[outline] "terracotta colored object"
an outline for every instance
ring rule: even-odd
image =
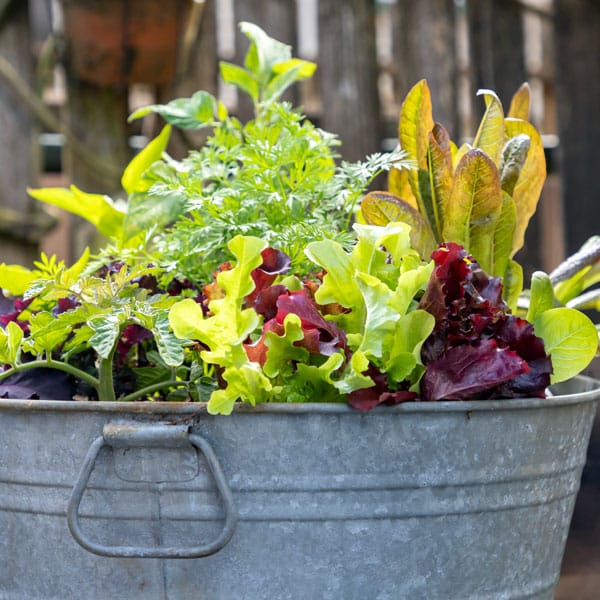
[[[133,83],[169,84],[175,76],[179,46],[184,30],[192,0],[63,0],[65,37],[66,41],[66,64],[73,78],[101,86],[122,86]]]

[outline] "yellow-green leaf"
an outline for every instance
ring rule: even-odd
[[[445,222],[443,236],[445,241],[452,241],[463,245],[468,252],[472,254],[484,270],[491,273],[493,258],[492,244],[497,222],[502,209],[502,195],[498,170],[488,155],[481,150],[474,148],[463,157],[456,170],[452,191],[448,207],[448,217]]]
[[[432,114],[431,94],[427,82],[423,79],[416,84],[409,92],[401,107],[399,123],[399,139],[401,147],[416,164],[417,169],[408,172],[408,176],[412,190],[422,214],[426,214],[422,205],[419,190],[418,169],[427,169],[429,134],[434,126]]]
[[[167,146],[170,137],[171,129],[171,125],[165,125],[159,135],[147,144],[131,161],[126,168],[122,176],[121,183],[124,190],[129,194],[147,191],[152,183],[143,179],[143,173],[155,162],[160,159]]]
[[[440,242],[443,229],[443,225],[452,188],[453,178],[452,156],[449,136],[445,128],[437,122],[429,136],[429,142],[428,155],[432,210],[434,215],[435,225],[434,230],[437,238]]]
[[[29,195],[38,200],[48,204],[56,206],[79,216],[93,224],[102,234],[108,237],[120,237],[125,213],[115,207],[112,201],[108,196],[83,192],[72,184],[69,189],[63,188],[48,188],[28,189]]]
[[[527,157],[514,187],[512,197],[515,203],[517,219],[513,241],[512,256],[523,246],[525,232],[530,219],[535,212],[546,176],[546,166],[543,146],[540,134],[530,123],[517,119],[505,119],[505,125],[507,136],[511,138],[521,134],[527,135],[530,139],[530,145]]]
[[[516,313],[518,299],[523,289],[523,270],[520,264],[513,260],[509,260],[503,279],[503,297],[512,313]]]
[[[492,90],[479,90],[477,95],[484,95],[486,109],[472,146],[479,148],[489,155],[495,164],[499,165],[502,149],[505,143],[504,114],[502,105],[497,95]]]
[[[525,121],[529,121],[530,103],[530,88],[527,82],[526,82],[521,85],[512,98],[507,117],[521,119]]]
[[[494,236],[492,246],[493,254],[492,269],[489,273],[495,276],[504,276],[511,255],[512,243],[516,221],[516,211],[514,202],[509,195],[503,192],[502,208],[494,230]]]
[[[0,290],[4,290],[14,296],[18,296],[24,294],[32,282],[40,276],[39,271],[32,271],[20,265],[8,265],[3,262],[0,266]]]
[[[473,147],[469,144],[465,142],[457,149],[455,149],[452,155],[453,165],[453,169],[455,170],[462,159]]]
[[[436,245],[436,241],[430,226],[417,210],[406,202],[390,193],[382,192],[371,192],[363,197],[361,204],[361,213],[366,223],[370,225],[385,226],[390,223],[401,222],[411,225],[410,238],[412,247],[424,258],[429,258]]]
[[[409,169],[398,169],[394,167],[389,171],[388,180],[388,188],[389,192],[402,199],[415,209],[418,209],[417,201],[413,192],[409,179]]]

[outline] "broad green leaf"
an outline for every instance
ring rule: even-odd
[[[502,152],[502,157],[499,169],[501,180],[501,186],[503,190],[512,196],[515,186],[527,157],[530,145],[530,138],[524,134],[520,134],[508,140]]]
[[[215,390],[211,395],[207,405],[207,412],[212,415],[216,415],[220,414],[225,415],[230,415],[233,410],[237,397],[237,392],[228,386],[227,388]]]
[[[467,153],[462,159],[456,170],[452,191],[448,205],[448,217],[445,222],[443,236],[445,241],[452,241],[463,245],[467,251],[473,255],[485,271],[492,272],[493,251],[492,246],[495,228],[502,209],[502,196],[498,171],[490,157],[481,150],[476,148]]]
[[[509,260],[503,279],[503,297],[512,313],[516,313],[518,299],[523,289],[523,270],[520,264],[513,260]]]
[[[434,220],[434,229],[437,240],[442,241],[443,224],[445,219],[452,188],[453,176],[452,156],[449,137],[447,131],[437,122],[429,136],[428,156],[429,168],[429,182],[431,193],[431,201]]]
[[[554,304],[554,294],[552,284],[548,275],[545,272],[537,271],[532,274],[528,311],[526,317],[527,321],[532,322],[542,313],[553,308]]]
[[[399,277],[398,284],[392,296],[389,301],[391,306],[401,316],[407,313],[416,294],[421,290],[425,289],[431,276],[434,266],[433,260],[428,263],[403,272]]]
[[[369,360],[365,353],[357,350],[353,354],[340,379],[334,382],[336,389],[342,394],[348,394],[358,389],[362,389],[372,387],[375,385],[372,379],[368,376],[363,374],[368,370],[369,364]]]
[[[226,293],[228,301],[237,301],[242,299],[253,291],[255,286],[250,274],[253,270],[261,265],[263,260],[260,252],[268,246],[265,241],[255,237],[237,235],[227,245],[229,250],[235,257],[237,261],[235,267],[230,270],[220,272],[217,277],[217,283]],[[211,302],[211,310],[216,302],[223,302],[221,300]]]
[[[389,192],[397,197],[416,210],[418,207],[417,201],[414,195],[409,179],[409,169],[399,169],[394,167],[389,171],[388,180],[388,188]]]
[[[300,401],[331,402],[339,402],[345,399],[335,387],[333,377],[334,372],[340,368],[344,361],[344,357],[341,352],[329,356],[325,362],[319,366],[302,363],[296,364],[297,372],[288,385],[291,389],[292,393],[297,390],[296,395]],[[282,398],[289,401],[289,398]]]
[[[473,146],[482,150],[491,158],[495,165],[499,165],[502,151],[505,143],[504,113],[502,105],[497,95],[492,90],[479,90],[477,95],[484,95],[486,109],[473,143]]]
[[[109,359],[113,350],[115,347],[121,332],[121,315],[117,313],[101,315],[88,320],[88,325],[94,333],[89,340],[90,344],[100,357],[104,359]]]
[[[242,21],[239,25],[240,29],[250,40],[251,44],[245,59],[245,67],[256,76],[260,88],[264,86],[271,80],[273,74],[275,65],[286,62],[292,58],[291,53],[291,47],[268,36],[261,28],[254,24]]]
[[[264,101],[273,101],[279,98],[291,84],[311,77],[316,69],[316,64],[298,59],[290,59],[290,60],[274,65],[273,69],[276,74],[270,81],[266,87],[262,99]]]
[[[393,331],[399,315],[389,304],[392,294],[391,290],[377,278],[365,273],[357,273],[357,284],[363,296],[364,302],[366,308],[362,339],[358,349],[371,357],[381,358],[383,352],[383,346],[384,338]]]
[[[561,307],[551,309],[541,313],[534,321],[535,333],[544,340],[546,352],[550,354],[552,361],[553,371],[550,382],[555,383],[566,380],[576,375],[588,366],[598,351],[598,333],[592,321],[583,313],[574,309]]]
[[[348,308],[352,308],[357,313],[356,318],[361,323],[364,310],[364,305],[360,291],[355,280],[355,270],[350,257],[343,249],[341,245],[331,240],[324,240],[309,243],[305,249],[305,253],[311,261],[325,269],[326,273],[322,284],[316,292],[315,299],[320,304],[325,304],[337,302]]]
[[[48,204],[56,206],[81,217],[96,226],[100,233],[108,237],[120,237],[125,215],[122,211],[116,208],[108,196],[97,194],[90,194],[82,191],[73,185],[69,189],[63,188],[48,188],[28,189],[29,195],[38,200]]]
[[[272,389],[271,381],[263,374],[259,366],[255,363],[248,362],[248,363],[240,366],[226,369],[223,373],[222,377],[227,383],[227,389],[230,394],[234,394],[236,398],[244,402],[248,402],[253,406],[258,403],[267,402],[270,398],[270,393]]]
[[[186,197],[182,194],[174,191],[166,195],[157,194],[150,192],[136,192],[130,195],[123,227],[123,234],[124,240],[130,240],[141,232],[145,232],[154,228],[163,228],[172,223],[184,213],[186,206]]]
[[[159,135],[148,143],[141,151],[136,154],[125,169],[121,180],[121,184],[124,190],[130,195],[136,192],[144,192],[148,190],[152,184],[149,180],[144,180],[143,174],[152,164],[160,159],[165,151],[169,141],[171,130],[171,125],[166,125],[161,131]]]
[[[410,233],[411,245],[422,257],[429,257],[436,246],[434,235],[427,221],[410,205],[392,194],[384,192],[371,192],[363,197],[360,210],[367,224],[382,226],[395,222],[404,222],[411,227]]]
[[[409,158],[414,160],[418,169],[427,170],[428,166],[427,162],[429,139],[429,133],[433,130],[434,124],[432,114],[431,95],[427,82],[423,79],[416,84],[409,92],[401,107],[399,123],[399,139],[401,148],[408,153]],[[409,170],[408,176],[413,193],[422,216],[426,214],[419,191],[418,170]]]
[[[37,313],[30,318],[30,336],[26,339],[24,344],[33,354],[37,354],[56,351],[58,347],[66,341],[72,330],[70,325],[55,317],[50,312],[42,311]]]
[[[166,122],[181,129],[199,129],[213,124],[215,113],[218,110],[216,100],[210,93],[203,91],[198,91],[190,98],[180,98],[173,100],[167,104],[160,104],[150,105],[139,109],[130,115],[129,122],[143,117],[151,113],[156,113],[163,117]]]
[[[247,70],[237,65],[222,61],[220,63],[220,68],[221,76],[224,82],[236,86],[248,94],[254,102],[258,101],[259,91],[258,83],[255,77]]]
[[[23,331],[16,322],[10,321],[4,329],[0,328],[0,364],[5,363],[14,366],[19,362],[20,356],[21,345],[24,335]]]
[[[515,94],[513,95],[507,117],[520,119],[525,121],[529,121],[530,103],[530,88],[527,82],[524,82],[519,88]]]
[[[182,344],[169,329],[169,323],[167,314],[161,313],[156,318],[153,326],[151,330],[154,336],[158,351],[165,364],[171,367],[176,367],[182,365],[184,356]]]
[[[417,364],[422,364],[420,354],[423,343],[431,333],[435,325],[435,318],[427,312],[422,310],[415,310],[405,315],[398,320],[395,329],[392,343],[389,349],[389,355],[384,367],[393,381],[400,383],[409,377]]]
[[[546,176],[546,165],[543,145],[540,134],[530,123],[516,119],[505,119],[506,135],[511,138],[523,133],[530,138],[530,147],[525,161],[512,193],[512,197],[515,203],[517,219],[513,244],[512,257],[523,246],[525,232],[530,218],[535,212]]]
[[[190,298],[186,298],[174,304],[169,311],[169,323],[176,337],[189,340],[201,340],[204,332],[202,328],[197,327],[198,323],[204,320],[204,316],[202,308],[197,302]]]
[[[31,270],[19,265],[8,265],[3,262],[0,266],[0,290],[3,290],[14,296],[19,296],[25,293],[27,289],[32,282],[40,277],[40,272]]]
[[[302,329],[301,319],[298,315],[291,313],[284,318],[284,335],[281,336],[272,331],[268,331],[265,335],[265,344],[268,348],[267,355],[267,359],[263,367],[263,371],[268,377],[273,378],[277,376],[291,361],[297,361],[306,362],[310,353],[304,348],[294,344],[304,339],[304,333]]]
[[[492,246],[493,257],[492,258],[492,267],[490,274],[496,276],[504,276],[512,250],[512,243],[516,222],[516,211],[514,201],[506,192],[502,192],[502,209],[496,224],[493,237]]]

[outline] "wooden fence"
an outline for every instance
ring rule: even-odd
[[[551,174],[520,259],[527,267],[536,265],[548,270],[597,230],[600,155],[593,145],[600,130],[598,106],[600,102],[600,3],[593,0],[317,0],[205,0],[198,25],[198,34],[186,54],[185,68],[178,68],[171,84],[98,87],[70,71],[68,35],[62,38],[68,128],[75,138],[109,162],[117,158],[121,166],[128,152],[126,141],[133,130],[113,125],[125,116],[130,101],[144,91],[144,98],[166,100],[202,88],[221,94],[243,119],[250,107],[218,81],[218,59],[241,60],[248,42],[237,30],[236,23],[243,20],[255,22],[273,36],[292,45],[298,55],[318,62],[316,78],[297,87],[293,100],[303,105],[306,113],[323,128],[340,134],[343,158],[355,160],[394,143],[399,106],[408,89],[421,78],[427,77],[434,97],[434,117],[445,125],[455,140],[472,137],[484,103],[475,95],[478,88],[494,88],[505,103],[524,80],[528,80],[532,89],[532,119],[546,136]],[[115,193],[119,178],[102,175],[81,160],[81,151],[65,152],[64,164],[68,180],[96,192]],[[15,181],[13,161],[0,159],[0,178],[11,183],[0,190],[0,205],[31,215],[32,206],[21,191],[36,181],[28,172]],[[35,129],[29,110],[15,102],[11,90],[0,88],[0,108],[4,114],[16,115],[28,139]],[[14,1],[0,31],[0,56],[22,66],[2,44],[2,37],[27,12],[27,3]],[[39,15],[41,5],[55,9],[61,4],[58,0],[30,0],[30,10]],[[164,4],[174,3],[189,11],[187,0],[164,0]],[[92,4],[92,0],[62,0],[62,4]],[[137,0],[121,0],[132,12]],[[1,233],[0,253],[8,237]],[[21,149],[22,163],[27,165],[26,150]],[[60,28],[60,19],[53,15],[54,27]],[[7,141],[0,139],[5,152]],[[29,242],[26,257],[32,254]]]

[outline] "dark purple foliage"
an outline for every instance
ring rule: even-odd
[[[416,400],[417,396],[416,393],[405,390],[393,391],[389,390],[386,376],[378,368],[371,364],[368,369],[364,374],[370,377],[374,381],[375,385],[371,387],[355,390],[348,395],[348,404],[352,407],[362,412],[368,412],[380,404],[389,405],[395,405],[403,402]]]
[[[550,357],[546,354],[542,340],[535,335],[531,323],[510,314],[502,298],[502,286],[500,278],[489,277],[459,244],[449,243],[443,245],[431,255],[436,264],[429,283],[418,307],[431,313],[436,319],[435,329],[423,345],[422,356],[426,369],[421,388],[423,400],[482,398],[509,398],[523,396],[545,396],[545,388],[549,385],[551,370]]]

